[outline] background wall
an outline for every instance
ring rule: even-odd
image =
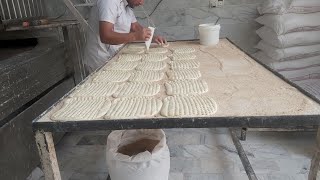
[[[222,25],[221,33],[221,37],[228,37],[247,52],[252,53],[256,51],[253,47],[256,45],[259,39],[254,30],[259,29],[259,25],[253,21],[258,15],[256,8],[264,0],[225,0],[225,6],[222,8],[209,8],[209,0],[145,0],[145,4],[144,7],[153,20],[157,28],[156,33],[166,36],[170,40],[181,40],[198,39],[198,33],[197,26],[202,23],[210,23],[218,21],[218,23]],[[63,14],[65,9],[62,0],[47,0],[48,4],[47,8],[50,16],[57,16]],[[140,23],[147,26],[148,24],[144,14],[141,8],[137,6],[135,13]],[[69,11],[63,18],[73,18]]]
[[[259,25],[253,21],[258,16],[257,7],[264,0],[225,0],[225,6],[221,8],[209,8],[209,0],[145,0],[144,8],[148,11],[157,28],[156,32],[167,37],[170,40],[177,40],[198,39],[198,25],[202,23],[213,23],[217,21],[221,26],[221,37],[228,37],[239,46],[247,51],[247,52],[252,53],[256,51],[253,47],[257,44],[259,38],[254,31],[259,28]],[[148,24],[144,14],[139,7],[135,9],[135,13],[140,23],[147,26]]]

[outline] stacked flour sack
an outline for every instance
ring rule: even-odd
[[[254,54],[255,58],[256,58],[274,69],[290,80],[298,83],[304,84],[317,79],[320,80],[320,0],[266,0],[258,9],[259,13],[262,15],[255,20],[264,26],[256,31],[262,39],[255,48],[261,50]]]

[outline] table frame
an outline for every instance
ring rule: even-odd
[[[308,180],[316,180],[317,173],[319,168],[320,158],[320,115],[316,115],[280,116],[262,116],[240,117],[206,117],[184,118],[161,118],[139,119],[103,120],[99,120],[63,122],[56,121],[54,122],[39,122],[39,120],[57,104],[74,91],[73,90],[68,93],[50,108],[33,121],[33,128],[35,132],[36,143],[38,148],[41,162],[45,177],[46,180],[61,180],[59,168],[52,136],[52,132],[63,132],[86,131],[111,130],[136,129],[155,129],[178,128],[229,128],[232,139],[247,174],[250,180],[258,180],[243,148],[236,132],[236,128],[241,129],[241,139],[245,139],[245,128],[297,128],[309,126],[318,127],[316,146],[316,150],[312,159],[310,169]],[[247,54],[249,56],[274,74],[292,86],[296,88],[301,92],[315,101],[320,104],[320,101],[314,96],[286,79],[281,75],[267,66],[263,64],[254,58]],[[241,50],[243,50],[229,40],[233,44]],[[77,86],[82,84],[84,81]]]

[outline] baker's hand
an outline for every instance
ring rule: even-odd
[[[151,30],[148,28],[144,28],[135,32],[135,39],[138,41],[148,41],[150,39],[151,35]]]
[[[154,42],[160,45],[166,44],[167,42],[165,38],[161,36],[154,36],[153,41]]]

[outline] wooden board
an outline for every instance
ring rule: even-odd
[[[235,117],[241,117],[242,122],[247,117],[254,117],[254,119],[266,119],[266,117],[282,117],[308,116],[318,117],[320,113],[320,105],[280,78],[262,66],[239,49],[226,39],[222,39],[217,46],[210,47],[202,46],[196,41],[171,42],[169,48],[185,46],[196,48],[197,61],[201,63],[199,70],[201,71],[202,77],[209,85],[209,92],[205,94],[211,96],[216,100],[218,106],[218,110],[216,114],[208,118],[199,118],[199,121],[208,121],[217,119],[224,120],[236,120]],[[50,118],[51,114],[59,109],[63,100],[41,117],[37,122],[53,122]],[[165,92],[164,83],[168,80],[167,78],[159,82],[162,88],[161,92],[155,97],[162,99],[167,96]],[[158,114],[154,118],[149,118],[144,121],[155,119],[166,119],[166,123],[170,121],[170,118],[165,118]],[[198,121],[196,116],[191,118],[185,118],[191,121]],[[91,81],[95,74],[92,74],[85,82]],[[117,54],[106,66],[117,59]],[[112,120],[112,124],[116,122],[122,120]],[[131,120],[125,120],[126,123]],[[65,121],[59,121],[60,124]],[[169,65],[166,70],[169,70]],[[88,120],[86,123],[90,123]]]

